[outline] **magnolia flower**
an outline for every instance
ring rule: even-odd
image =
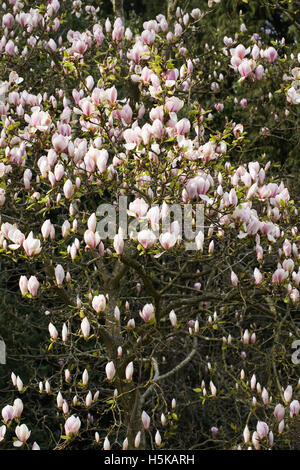
[[[132,379],[134,369],[132,360],[127,366],[125,372],[126,379],[127,381],[131,381]]]
[[[122,450],[127,450],[128,448],[128,438],[126,437],[123,442],[122,446]]]
[[[123,237],[122,232],[119,231],[119,233],[115,235],[114,240],[114,244],[113,242],[114,248],[115,250],[118,255],[120,255],[123,253],[124,247],[124,241]]]
[[[51,323],[49,323],[48,328],[50,335],[53,340],[56,340],[58,337],[58,332],[55,326]]]
[[[255,268],[254,271],[254,276],[255,282],[257,285],[261,283],[262,281],[262,277],[263,279],[261,272],[260,273],[259,269]]]
[[[24,444],[25,444],[28,439],[30,436],[31,432],[25,424],[23,424],[21,425],[16,427],[15,432],[18,439],[17,441],[14,441],[13,445],[16,447],[20,447]]]
[[[159,238],[161,245],[165,250],[169,250],[176,244],[177,240],[177,238],[175,234],[174,233],[166,232],[162,234],[161,234]]]
[[[65,423],[65,432],[68,437],[71,433],[75,436],[78,432],[81,426],[81,422],[79,417],[76,417],[73,415],[67,419]]]
[[[213,382],[211,380],[210,382],[210,386],[211,394],[214,396],[216,396],[217,390]]]
[[[64,323],[62,329],[62,341],[65,342],[67,341],[68,335],[68,328],[66,324],[67,323]]]
[[[116,372],[115,367],[113,361],[109,361],[111,362],[108,362],[105,368],[107,378],[109,381],[113,379],[115,375]]]
[[[50,235],[54,228],[50,220],[51,219],[47,219],[43,224],[41,228],[41,232],[42,234],[44,239],[47,239]]]
[[[23,384],[23,383],[20,377],[18,376],[17,375],[16,385],[19,392],[22,392],[24,387]]]
[[[149,206],[148,205],[143,199],[137,198],[134,202],[130,203],[129,206],[128,215],[136,217],[143,217],[146,213],[148,209]]]
[[[285,409],[283,405],[281,404],[277,404],[274,410],[274,415],[278,422],[282,421],[282,420],[284,417],[285,413]]]
[[[269,394],[265,387],[264,387],[261,394],[262,400],[265,405],[267,405],[269,402]]]
[[[139,232],[137,237],[138,241],[143,247],[143,248],[147,249],[151,247],[155,244],[157,239],[154,233],[150,230],[143,230]]]
[[[159,431],[157,429],[155,436],[155,443],[157,447],[160,447],[161,443],[161,436]]]
[[[290,415],[291,417],[296,416],[298,416],[300,409],[300,405],[298,400],[293,400],[290,404]]]
[[[95,249],[99,243],[101,239],[99,233],[97,232],[95,233],[94,231],[87,229],[84,233],[84,240],[86,244],[89,249]],[[75,247],[76,249],[76,246]]]
[[[251,437],[249,429],[247,425],[246,425],[244,429],[243,434],[244,442],[247,443],[249,442]]]
[[[284,398],[287,404],[288,403],[291,401],[291,400],[293,392],[292,386],[290,385],[288,385],[284,392]]]
[[[139,431],[136,435],[134,443],[135,448],[139,448],[140,443],[141,439],[141,431]]]
[[[22,295],[23,295],[28,292],[28,280],[26,276],[21,276],[19,282],[19,287]]]
[[[65,272],[63,267],[60,264],[56,266],[55,271],[55,275],[57,284],[60,285],[62,284],[65,276]]]
[[[107,436],[106,436],[104,441],[103,448],[105,450],[110,450],[111,446],[110,448],[110,442]]]
[[[257,433],[260,439],[264,439],[267,435],[269,431],[269,427],[268,426],[265,422],[259,421],[258,420],[256,431],[257,429]]]
[[[87,408],[91,406],[92,402],[92,396],[91,391],[89,391],[86,397],[85,402]]]
[[[1,425],[3,426],[0,426],[0,442],[3,441],[4,438],[6,433],[6,429],[7,429],[5,425]]]
[[[231,279],[232,285],[236,287],[238,284],[238,278],[236,274],[232,271],[231,272]]]
[[[252,435],[252,443],[255,449],[258,450],[260,449],[261,445],[260,446],[259,436],[257,432],[258,431],[254,431]]]
[[[176,314],[174,310],[172,310],[169,314],[169,318],[172,326],[175,327],[176,327],[177,323],[177,318]]]
[[[23,247],[27,255],[28,256],[32,256],[41,252],[42,248],[39,239],[34,239],[33,236],[33,232],[30,232],[30,233],[27,238],[23,243]]]
[[[87,369],[85,369],[82,375],[82,381],[83,385],[87,385],[88,383],[89,377]]]
[[[153,319],[154,317],[155,319],[155,313],[154,306],[151,304],[146,304],[143,308],[143,310],[139,312],[140,315],[143,320],[147,323]]]
[[[64,184],[63,188],[64,194],[66,198],[66,199],[70,199],[73,196],[74,190],[72,182],[69,178]]]
[[[87,318],[88,317],[84,317],[84,318],[81,323],[81,329],[84,339],[85,339],[89,336],[90,330],[90,324]]]
[[[106,306],[106,299],[104,295],[102,293],[101,295],[95,296],[92,301],[92,306],[97,313],[102,312],[105,310]]]
[[[141,418],[142,420],[143,426],[145,430],[149,429],[150,423],[150,416],[144,411],[143,410]]]
[[[10,419],[11,421],[14,417],[15,409],[10,405],[6,405],[2,410],[2,412],[1,412],[5,425]]]

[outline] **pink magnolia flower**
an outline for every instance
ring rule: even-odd
[[[27,255],[28,256],[32,256],[41,252],[42,248],[39,239],[34,239],[33,236],[33,232],[30,232],[30,233],[27,238],[23,243],[23,247]]]
[[[71,433],[74,435],[78,434],[79,430],[81,426],[81,422],[79,417],[76,417],[73,415],[67,419],[65,423],[65,432],[68,437]]]
[[[6,44],[5,48],[5,52],[9,55],[11,56],[15,55],[15,45],[13,41],[11,40],[9,40]]]
[[[43,224],[41,228],[41,232],[43,236],[44,239],[46,239],[50,236],[51,232],[53,234],[54,227],[53,226],[50,220],[51,219],[47,219]]]
[[[258,431],[254,431],[252,435],[252,443],[255,449],[255,450],[259,450],[261,447],[261,445],[259,441],[259,436],[257,432]]]
[[[47,131],[52,123],[51,118],[48,112],[41,111],[38,109],[34,111],[30,118],[30,126],[36,130],[39,130],[43,132]]]
[[[169,250],[176,244],[177,240],[177,238],[175,234],[174,233],[166,232],[162,234],[161,234],[159,238],[161,245],[165,250]]]
[[[3,426],[0,426],[0,442],[3,441],[5,436],[6,432],[7,429],[5,425],[1,425]]]
[[[144,30],[141,35],[141,37],[144,43],[148,45],[152,45],[155,40],[156,35],[154,30]]]
[[[86,244],[89,249],[95,249],[100,242],[101,239],[97,231],[95,234],[94,231],[90,230],[86,230],[84,233],[84,240]]]
[[[92,213],[87,222],[88,228],[90,230],[93,232],[95,232],[97,223],[97,221],[95,213]]]
[[[148,205],[143,199],[139,198],[136,199],[131,203],[129,205],[128,215],[136,217],[143,217],[146,213],[148,209],[149,206]]]
[[[239,66],[238,65],[238,70],[241,76],[245,78],[251,74],[254,69],[255,69],[256,65],[255,61],[252,59],[243,59]]]
[[[264,422],[262,421],[258,421],[257,424],[257,428],[256,428],[258,436],[261,439],[263,439],[268,435],[269,429],[268,425]]]
[[[88,317],[84,317],[84,318],[81,323],[81,329],[84,339],[85,339],[89,336],[90,330],[90,324],[87,318]]]
[[[126,367],[125,374],[126,379],[127,381],[131,381],[133,376],[134,369],[132,360]]]
[[[183,135],[190,132],[190,121],[186,118],[184,118],[177,122],[177,123],[175,127],[177,135]]]
[[[114,27],[112,33],[112,40],[117,42],[122,40],[124,33],[124,27],[120,18],[117,18],[114,23]]]
[[[231,279],[232,285],[236,287],[238,284],[238,278],[236,274],[232,271],[231,272]]]
[[[274,415],[277,421],[280,422],[284,417],[285,413],[285,409],[283,405],[281,404],[277,404],[274,410]]]
[[[292,386],[290,385],[288,385],[285,390],[284,393],[284,398],[287,404],[288,403],[291,401],[291,400],[293,392]]]
[[[146,304],[143,308],[139,313],[142,319],[147,323],[153,319],[154,317],[155,319],[155,313],[154,306],[151,304]]]
[[[255,268],[254,271],[254,276],[255,282],[257,285],[261,283],[262,281],[263,276],[262,275],[258,268]]]
[[[92,301],[92,306],[97,313],[102,312],[105,310],[106,306],[106,299],[104,295],[102,294],[99,295],[94,297]]]
[[[22,295],[23,295],[28,292],[28,280],[26,276],[21,276],[19,282],[19,287]]]
[[[106,364],[105,372],[106,370],[106,375],[108,380],[112,380],[114,377],[116,372],[115,367],[113,361],[111,361]]]
[[[157,230],[159,226],[159,221],[160,215],[159,206],[154,206],[150,208],[147,213],[147,219],[149,223],[150,221],[151,227],[153,230]],[[140,243],[142,244],[141,241]]]
[[[164,131],[164,127],[162,122],[158,119],[155,119],[153,123],[151,128],[151,132],[156,139],[161,139],[163,135]]]
[[[119,233],[115,235],[114,240],[114,244],[113,242],[114,248],[115,250],[118,255],[120,255],[123,253],[124,247],[124,241],[123,237],[122,232],[119,231]]]
[[[264,67],[260,64],[256,67],[255,72],[255,76],[257,80],[261,80],[265,72],[264,69]]]
[[[62,284],[65,277],[65,272],[63,267],[60,264],[56,266],[55,271],[55,275],[57,284],[60,285]]]
[[[183,107],[184,103],[183,101],[178,98],[174,96],[173,96],[169,98],[166,98],[165,105],[165,110],[169,113],[176,113]]]
[[[250,48],[247,48],[247,49],[241,44],[239,44],[236,48],[232,49],[230,49],[230,52],[232,56],[237,57],[241,60],[250,52]]]
[[[300,297],[300,294],[298,289],[292,289],[292,291],[290,293],[290,297],[293,303],[299,302],[298,301]]]
[[[150,425],[150,420],[151,422],[150,416],[144,411],[143,410],[141,417],[142,423],[145,430],[149,429]]]
[[[5,28],[11,29],[13,25],[14,21],[14,18],[12,14],[10,13],[6,13],[8,14],[3,15],[2,20],[2,27]]]
[[[293,400],[290,404],[290,415],[291,417],[295,416],[299,416],[298,415],[300,411],[300,405],[298,400]]]
[[[68,139],[64,136],[60,134],[55,134],[52,138],[52,144],[54,148],[57,152],[61,152],[65,151],[68,145]]]
[[[262,55],[268,62],[273,63],[278,58],[278,54],[274,47],[270,47],[263,51],[262,50]]]
[[[37,280],[36,276],[31,276],[28,281],[28,290],[29,292],[33,297],[37,295],[38,289],[40,285],[39,281]]]
[[[13,445],[16,447],[20,447],[25,444],[28,439],[29,439],[31,432],[25,424],[23,424],[21,425],[16,427],[15,432],[18,439],[17,441],[14,441]]]
[[[177,318],[176,314],[174,310],[172,310],[169,314],[169,318],[170,322],[173,327],[176,327],[177,323]]]
[[[106,436],[104,440],[103,446],[103,450],[109,450],[111,449],[111,445],[109,440],[107,436]]]
[[[58,332],[55,326],[51,323],[49,323],[48,328],[50,335],[53,340],[56,340],[58,337]]]
[[[288,278],[289,274],[288,272],[281,268],[278,268],[273,274],[272,278],[272,282],[274,283],[278,283],[278,284],[282,282]]]
[[[64,168],[62,164],[56,164],[54,170],[54,174],[56,181],[60,181],[64,175],[65,171],[64,172]]]
[[[72,182],[69,178],[64,184],[63,188],[64,194],[66,198],[66,199],[70,199],[73,195],[74,194],[74,190]]]
[[[14,410],[13,406],[9,405],[6,405],[2,410],[2,415],[5,425],[10,419],[11,421],[14,417],[15,410]]]
[[[139,243],[146,249],[150,248],[151,247],[156,243],[157,239],[154,233],[150,230],[141,230],[143,231],[139,232],[137,238]]]

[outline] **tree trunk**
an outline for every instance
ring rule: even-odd
[[[123,26],[125,22],[123,4],[123,0],[111,0],[113,5],[113,9],[115,17],[116,18],[120,18],[123,24]]]
[[[178,0],[167,0],[167,20],[170,26],[171,25],[175,22],[175,17],[176,11],[178,4]]]

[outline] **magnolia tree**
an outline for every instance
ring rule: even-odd
[[[54,0],[39,8],[26,8],[19,1],[9,0],[2,16],[1,62],[3,69],[0,148],[1,204],[0,248],[4,273],[12,280],[5,298],[14,316],[14,330],[26,330],[24,357],[16,357],[2,394],[2,419],[0,438],[2,448],[56,449],[247,448],[259,449],[297,447],[296,433],[300,411],[297,368],[299,289],[300,284],[298,218],[297,206],[271,163],[272,154],[243,163],[239,160],[251,146],[242,120],[222,113],[222,103],[217,104],[218,94],[228,79],[249,93],[275,82],[282,103],[277,115],[295,113],[300,100],[297,55],[281,57],[277,49],[257,36],[226,38],[215,60],[215,50],[203,44],[203,56],[193,55],[193,41],[217,2],[210,2],[206,12],[177,10],[173,23],[162,14],[147,22],[140,31],[132,31],[121,18],[101,20],[89,9],[86,30],[63,29],[66,21],[63,11],[76,13],[76,2],[71,6]],[[255,105],[249,121],[246,96],[239,106],[249,127],[255,119]],[[40,345],[32,355],[30,337],[38,330]],[[32,69],[40,53],[43,58],[41,69]],[[21,363],[32,363],[23,375]],[[4,341],[7,332],[1,322]]]

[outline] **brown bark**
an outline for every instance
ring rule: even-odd
[[[176,11],[178,4],[178,0],[168,0],[167,3],[167,20],[170,25],[174,23],[175,21],[175,17]]]
[[[124,26],[125,20],[124,15],[123,0],[110,0],[112,1],[114,14],[116,18],[120,18]]]

